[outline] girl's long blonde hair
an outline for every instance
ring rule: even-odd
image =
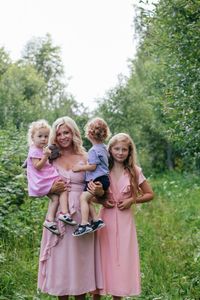
[[[73,146],[75,154],[85,154],[85,151],[82,145],[82,141],[81,137],[80,132],[76,123],[74,120],[67,116],[63,116],[65,117],[58,118],[52,125],[52,128],[50,136],[50,142],[51,144],[55,144],[59,147],[56,140],[57,131],[61,125],[65,125],[72,131],[73,141]]]
[[[108,149],[110,157],[109,158],[109,166],[110,170],[113,168],[114,164],[114,160],[112,156],[111,150],[114,145],[119,142],[123,142],[127,144],[128,146],[129,151],[127,159],[124,162],[124,168],[129,171],[130,179],[131,191],[134,196],[136,196],[139,190],[138,183],[138,176],[136,168],[137,162],[137,154],[135,145],[132,139],[128,134],[124,133],[118,133],[111,138],[108,144]]]
[[[30,124],[29,127],[27,137],[29,147],[30,146],[34,145],[33,144],[33,142],[32,138],[36,131],[42,128],[47,128],[49,130],[49,134],[51,129],[51,128],[47,121],[43,119],[42,119],[35,121]]]

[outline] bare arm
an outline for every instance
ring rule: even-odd
[[[51,150],[47,148],[44,148],[43,153],[43,155],[41,159],[35,158],[33,158],[31,159],[34,167],[38,170],[42,169],[46,163],[51,153]]]
[[[133,203],[139,204],[142,203],[148,202],[152,200],[154,196],[154,194],[151,187],[149,183],[145,180],[140,186],[141,193],[136,199],[132,197],[130,198],[128,198],[122,201],[118,204],[118,208],[121,210],[130,208]]]
[[[95,170],[97,165],[95,164],[87,164],[83,165],[77,165],[72,168],[72,171],[76,172],[85,171],[93,171]]]
[[[46,163],[48,159],[48,156],[44,156],[40,159],[32,158],[32,162],[34,167],[38,170],[41,170],[44,166]]]
[[[139,195],[136,199],[136,203],[138,204],[147,202],[151,201],[154,197],[154,194],[152,189],[150,185],[146,179],[140,186],[141,191],[141,195]]]

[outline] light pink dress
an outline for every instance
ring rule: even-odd
[[[98,292],[103,295],[110,294],[114,296],[130,296],[139,295],[141,291],[140,280],[140,267],[139,260],[138,245],[133,213],[132,208],[121,211],[117,208],[117,203],[131,196],[129,174],[125,171],[117,183],[113,179],[111,170],[110,177],[111,183],[108,194],[108,198],[113,201],[115,204],[114,208],[107,209],[103,207],[100,212],[100,216],[104,221],[106,225],[105,227],[98,231],[98,235],[100,243],[102,262],[103,282],[104,288]],[[138,166],[139,184],[141,184],[145,179],[140,168]]]
[[[43,235],[41,245],[38,280],[38,287],[42,292],[57,296],[70,295],[79,295],[93,291],[97,288],[102,288],[102,277],[100,258],[100,249],[97,237],[92,233],[78,237],[73,237],[72,234],[75,228],[72,226],[66,225],[62,222],[58,220],[58,226],[61,233],[61,238],[53,234],[46,229],[43,230]],[[75,173],[71,170],[67,171],[61,168],[58,169],[58,170],[62,178],[68,182],[69,187],[68,200],[70,208],[70,212],[73,213],[73,219],[79,224],[81,220],[80,201],[80,196],[84,188],[84,184],[85,172],[79,172]]]
[[[44,165],[42,169],[38,170],[33,166],[32,159],[33,158],[41,159],[43,155],[43,150],[34,146],[29,147],[29,151],[27,159],[27,172],[28,186],[28,190],[29,196],[37,197],[41,197],[47,195],[49,192],[53,184],[59,177],[58,173],[55,167],[47,161],[45,165]]]

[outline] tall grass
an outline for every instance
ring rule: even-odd
[[[131,298],[133,299],[192,300],[196,300],[200,299],[200,208],[200,187],[198,175],[187,174],[183,175],[172,172],[150,180],[156,195],[155,199],[150,203],[142,204],[135,209],[137,230],[140,250],[142,285],[142,293],[140,297]],[[24,300],[31,299],[35,300],[44,299],[44,300],[57,299],[54,297],[37,293],[37,274],[39,250],[42,229],[42,225],[47,206],[47,199],[43,199],[33,200],[29,199],[17,209],[6,216],[0,226],[1,233],[0,254],[0,300]]]
[[[182,175],[174,173],[169,173],[152,181],[156,197],[150,204],[145,204],[137,211],[136,218],[138,236],[140,248],[142,280],[142,295],[137,299],[160,299],[173,300],[180,299],[195,300],[200,299],[200,240],[200,190],[199,177],[194,175]]]

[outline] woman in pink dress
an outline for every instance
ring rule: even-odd
[[[73,295],[80,300],[84,299],[87,292],[93,291],[97,288],[102,288],[101,269],[99,247],[98,240],[91,234],[77,239],[72,236],[73,230],[72,226],[65,226],[61,221],[57,219],[57,224],[61,236],[53,235],[45,228],[43,234],[41,245],[39,265],[38,283],[38,287],[42,292],[57,296],[61,300],[67,300],[69,295]],[[86,154],[82,146],[82,142],[78,128],[75,122],[70,117],[64,117],[56,120],[52,127],[52,133],[50,137],[50,142],[59,146],[62,155],[53,162],[60,175],[67,185],[69,209],[71,214],[76,222],[80,224],[81,218],[80,203],[79,199],[84,187],[85,172],[81,172],[73,173],[72,166],[79,164],[85,164],[87,160]],[[51,193],[58,193],[63,190],[63,186],[62,182],[55,183]],[[96,192],[98,192],[98,186],[97,187]],[[59,207],[58,212],[59,215]]]
[[[133,216],[131,206],[136,203],[141,203],[149,201],[153,198],[153,192],[149,184],[143,174],[141,169],[136,164],[136,152],[134,144],[130,136],[124,133],[120,133],[111,138],[108,146],[108,150],[110,155],[110,186],[108,194],[108,199],[105,206],[101,209],[100,214],[106,225],[104,228],[97,233],[100,241],[103,281],[103,287],[94,298],[98,299],[100,295],[105,295],[109,294],[113,296],[113,299],[118,300],[122,297],[133,296],[139,295],[141,290],[140,279],[139,257],[136,230]]]

